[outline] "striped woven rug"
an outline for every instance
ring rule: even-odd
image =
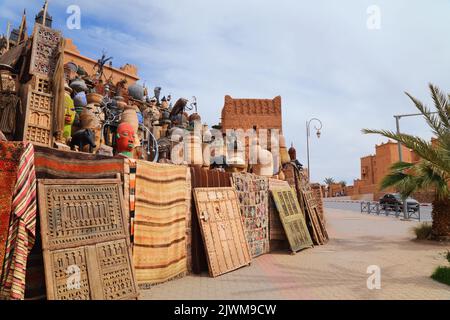
[[[187,269],[186,226],[187,217],[190,213],[191,190],[190,185],[190,175],[187,167],[152,163],[145,161],[138,161],[136,171],[136,185],[134,231],[133,257],[137,281],[141,287],[161,283],[186,274]]]
[[[14,187],[16,183],[20,159],[25,147],[23,143],[0,142],[0,179],[1,183],[0,194],[0,277],[4,260],[10,220],[11,214],[11,209],[13,198]]]
[[[8,233],[8,238],[6,244],[5,256],[2,271],[0,287],[0,296],[5,299],[23,299],[25,291],[25,280],[27,264],[27,259],[35,240],[36,216],[36,183],[34,163],[34,152],[32,143],[25,143],[23,147],[19,146],[23,151],[20,158],[17,174],[17,179],[14,186],[13,197],[11,208],[11,214]]]
[[[115,178],[117,173],[124,174],[124,158],[120,157],[110,157],[79,152],[58,150],[40,146],[35,146],[35,159],[36,175],[38,179],[94,179]]]

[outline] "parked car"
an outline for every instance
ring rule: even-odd
[[[396,209],[403,211],[403,202],[401,197],[400,194],[396,193],[389,193],[387,194],[386,194],[381,198],[379,200],[380,205],[383,210],[391,209],[392,210],[398,210]],[[412,198],[408,198],[406,199],[408,211],[416,212],[420,209],[419,208],[420,205],[418,201]]]

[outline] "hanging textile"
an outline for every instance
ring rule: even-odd
[[[36,183],[34,163],[34,153],[32,143],[19,143],[18,147],[23,149],[17,172],[18,173],[14,188],[9,227],[1,278],[0,296],[5,299],[23,299],[25,290],[25,277],[26,273],[27,259],[35,240],[36,214]],[[4,142],[2,145],[9,144]]]

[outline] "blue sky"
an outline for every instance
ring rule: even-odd
[[[54,26],[73,39],[82,53],[94,58],[99,57],[103,49],[114,58],[114,65],[118,66],[128,62],[138,66],[141,79],[150,87],[161,86],[164,94],[172,94],[174,98],[197,96],[203,120],[212,125],[218,123],[225,94],[243,98],[271,98],[281,94],[282,100],[284,132],[288,143],[294,142],[301,162],[306,163],[305,121],[313,117],[321,118],[324,126],[320,140],[313,137],[311,143],[311,168],[313,181],[322,181],[326,176],[350,182],[359,177],[360,157],[374,152],[374,144],[384,141],[381,137],[361,135],[360,129],[365,127],[395,129],[393,114],[416,112],[413,106],[403,92],[407,91],[427,103],[431,103],[427,87],[428,82],[432,82],[448,93],[450,86],[449,0],[424,1],[410,0],[371,1],[359,0],[335,1],[329,0],[304,1],[222,0],[158,1],[50,0],[49,11],[54,19]],[[0,33],[5,33],[7,20],[18,26],[23,8],[27,8],[29,28],[42,5],[40,0],[0,0]],[[67,5],[80,5],[82,30],[68,30],[65,23]],[[401,121],[402,131],[432,137],[420,118],[409,118]],[[380,8],[380,30],[367,29],[367,9],[372,4]]]

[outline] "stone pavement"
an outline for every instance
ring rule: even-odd
[[[334,209],[326,209],[327,227],[331,238],[328,244],[305,250],[292,256],[287,252],[278,252],[264,255],[255,259],[251,265],[216,278],[211,278],[206,274],[199,276],[194,275],[162,284],[141,292],[141,299],[319,299],[450,299],[450,287],[433,281],[430,277],[435,267],[446,263],[443,253],[450,249],[450,245],[413,241],[410,229],[418,222],[407,222],[388,217],[381,217]],[[369,290],[366,283],[369,276],[366,272],[369,265],[378,265],[381,269],[381,289]]]

